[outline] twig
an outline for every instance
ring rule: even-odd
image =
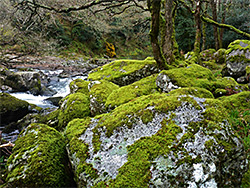
[[[8,143],[0,145],[0,148],[10,147],[14,147],[16,145],[10,142],[8,142]]]

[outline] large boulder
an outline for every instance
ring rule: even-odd
[[[248,40],[237,40],[233,42],[228,46],[228,50],[226,52],[226,64],[223,69],[222,71],[222,75],[225,76],[230,76],[234,78],[239,82],[246,82],[246,80],[244,77],[246,73],[246,67],[250,65],[250,41]]]
[[[148,58],[144,60],[117,60],[98,68],[94,70],[89,74],[88,79],[91,81],[104,79],[105,80],[110,81],[120,86],[123,86],[128,85],[143,78],[159,72],[159,70],[157,66],[156,61],[150,58]]]
[[[16,122],[18,120],[22,118],[30,112],[30,106],[28,102],[18,99],[14,97],[9,94],[5,93],[0,93],[0,124],[2,125],[6,125],[12,122]]]
[[[70,176],[68,167],[67,160],[67,154],[66,154],[64,137],[57,131],[55,129],[43,124],[31,124],[21,133],[15,144],[12,155],[9,158],[7,164],[7,180],[6,187],[62,187],[73,186],[70,182]]]
[[[76,176],[75,179],[77,183],[78,187],[198,187],[239,187],[243,175],[247,170],[247,163],[245,150],[241,141],[227,122],[226,110],[218,99],[204,99],[191,96],[181,95],[183,96],[169,95],[164,94],[154,94],[140,97],[116,108],[110,113],[101,115],[94,118],[75,119],[69,123],[66,129],[66,136],[68,141],[67,148],[70,160]]]

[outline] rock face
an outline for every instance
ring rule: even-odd
[[[21,133],[16,143],[12,154],[8,161],[8,177],[7,175],[8,184],[5,186],[16,187],[63,187],[70,186],[69,174],[65,173],[67,170],[67,161],[64,138],[59,132],[52,128],[42,124],[31,124]]]
[[[224,68],[223,67],[222,75],[225,76],[230,76],[234,78],[239,82],[242,83],[242,82],[245,83],[246,81],[246,79],[244,78],[246,74],[246,67],[250,65],[250,41],[244,40],[241,41],[239,40],[231,43],[228,48],[226,58],[226,64]]]
[[[8,124],[11,122],[14,122],[20,119],[29,113],[29,103],[25,101],[18,99],[14,97],[9,94],[5,93],[0,93],[0,121],[1,125]]]
[[[112,187],[222,187],[226,185],[229,187],[237,187],[241,181],[242,175],[247,169],[247,163],[243,145],[230,126],[226,120],[222,103],[215,99],[203,99],[186,95],[180,96],[166,96],[166,94],[154,94],[140,97],[133,101],[120,106],[110,113],[93,118],[81,119],[75,119],[68,124],[66,131],[66,135],[68,142],[67,148],[72,166],[76,175],[76,180],[79,187],[103,187],[107,186]]]

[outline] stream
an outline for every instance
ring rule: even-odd
[[[42,96],[40,95],[36,96],[27,92],[21,92],[9,93],[13,96],[17,98],[28,102],[32,104],[34,104],[42,108],[52,108],[54,109],[58,107],[56,106],[55,106],[51,103],[45,100],[45,99],[55,97],[63,97],[67,96],[70,92],[69,84],[72,81],[79,78],[82,79],[86,79],[88,75],[84,76],[72,76],[74,77],[61,78],[60,75],[63,71],[63,70],[50,71],[48,70],[37,70],[38,72],[40,71],[44,74],[48,76],[49,78],[53,78],[53,80],[49,82],[46,86],[46,87],[55,91],[55,94],[51,96]],[[3,138],[8,141],[12,141],[16,139],[20,131],[16,130],[10,133],[2,133],[2,138]],[[1,131],[5,128],[0,125],[0,131]],[[11,71],[15,71],[17,70],[13,70]]]

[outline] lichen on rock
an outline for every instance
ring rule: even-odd
[[[109,113],[92,118],[74,120],[69,123],[66,129],[66,136],[68,140],[67,146],[72,165],[74,169],[78,186],[93,187],[181,187],[200,187],[204,186],[217,187],[221,187],[225,185],[232,186],[238,186],[241,181],[242,175],[247,169],[247,163],[244,148],[239,138],[234,133],[231,127],[226,121],[227,117],[223,105],[219,100],[213,99],[204,99],[187,95],[182,96],[162,94],[157,93],[151,95],[143,96],[120,106]]]

